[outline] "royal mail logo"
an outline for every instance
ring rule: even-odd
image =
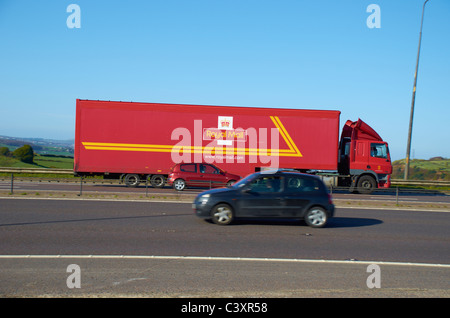
[[[231,130],[233,129],[233,117],[227,116],[218,116],[218,129]]]
[[[224,129],[208,128],[204,128],[203,131],[203,140],[228,140],[247,141],[247,134],[246,130],[242,129],[236,129],[228,130],[224,131]]]

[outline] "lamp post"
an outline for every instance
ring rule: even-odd
[[[411,141],[412,129],[414,113],[415,99],[417,79],[419,62],[421,44],[422,32],[424,13],[426,3],[430,0],[426,0],[423,5],[422,15],[421,20],[419,40],[417,55],[416,66],[415,70],[413,90],[411,106],[410,119],[408,136],[406,156],[404,179],[407,180],[409,175],[409,166],[411,145]]]

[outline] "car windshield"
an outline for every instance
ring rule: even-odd
[[[245,177],[241,179],[237,182],[232,185],[233,188],[240,188],[246,184],[254,178],[255,176],[254,174],[250,174]]]

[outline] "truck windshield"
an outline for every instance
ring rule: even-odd
[[[386,144],[372,143],[371,144],[371,155],[372,157],[388,159],[388,149]]]

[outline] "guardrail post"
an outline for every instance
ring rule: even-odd
[[[14,175],[15,174],[11,173],[11,194],[13,194],[13,189],[14,191],[13,187],[14,189]]]
[[[80,196],[82,195],[83,177],[84,176],[80,176],[80,193],[77,195]]]
[[[399,188],[397,185],[396,190],[396,204],[398,207],[399,202],[398,204],[399,196]]]

